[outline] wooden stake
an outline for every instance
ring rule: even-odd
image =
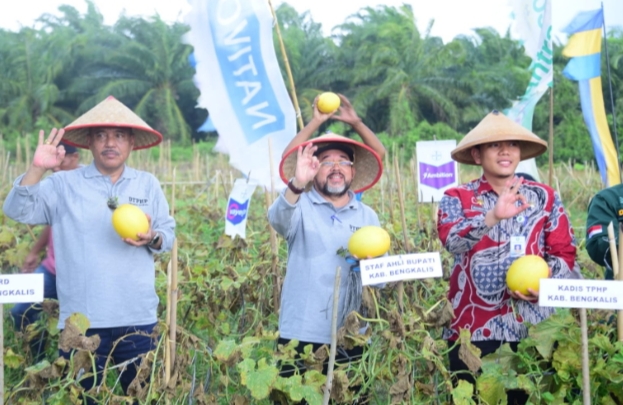
[[[398,196],[401,220],[404,245],[405,251],[410,254],[410,248],[405,215],[404,202],[402,191],[401,177],[399,172],[398,155],[394,153],[394,170],[395,180],[397,187],[397,192]],[[400,313],[404,313],[403,296],[404,298],[404,284],[402,280],[397,283],[397,291],[398,305]]]
[[[269,235],[271,250],[271,272],[273,276],[273,306],[275,313],[279,313],[280,307],[280,297],[281,293],[280,289],[281,283],[281,275],[278,266],[278,241],[276,232],[270,224],[268,224],[269,230]],[[271,186],[270,195],[265,189],[265,193],[266,211],[275,199],[274,174],[272,142],[270,136],[268,139],[268,145],[271,181]]]
[[[581,333],[582,341],[582,369],[583,391],[583,405],[591,405],[590,381],[589,358],[588,350],[587,317],[587,312],[586,308],[580,308]]]
[[[173,243],[170,262],[167,268],[167,308],[166,319],[169,335],[169,343],[165,348],[165,384],[168,384],[175,361],[176,351],[176,334],[178,287],[177,277],[178,265],[178,251],[177,238]],[[171,216],[175,216],[176,178],[176,168],[173,168],[173,175],[171,189],[171,194],[170,212]]]
[[[337,324],[339,300],[339,296],[341,277],[341,267],[337,266],[334,287],[332,316],[331,337],[331,341],[328,367],[326,384],[324,390],[323,405],[327,405],[329,403],[332,386],[334,372],[333,371],[335,362],[337,343]]]
[[[272,4],[271,0],[268,0],[269,6],[274,19],[275,24],[275,28],[279,42],[282,55],[288,78],[290,89],[291,96],[297,118],[297,121],[299,126],[299,130],[303,129],[304,125],[297,97],[296,92],[294,81],[285,47],[282,37],[277,17]]]
[[[173,243],[171,254],[171,292],[170,297],[171,307],[169,324],[169,341],[171,365],[170,363],[171,370],[175,366],[176,350],[177,313],[178,291],[178,280],[177,276],[178,268],[178,244],[176,238]]]

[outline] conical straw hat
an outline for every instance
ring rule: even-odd
[[[521,160],[527,159],[538,156],[545,152],[547,148],[547,143],[543,140],[533,133],[496,110],[493,110],[474,128],[461,140],[457,146],[451,153],[452,158],[456,161],[464,164],[477,165],[471,154],[472,147],[487,143],[505,141],[520,141]]]
[[[355,174],[350,188],[356,193],[361,192],[373,186],[380,178],[382,174],[382,163],[377,153],[372,149],[366,145],[356,141],[340,135],[330,133],[318,137],[306,142],[302,146],[313,144],[321,148],[324,146],[335,143],[342,143],[352,147],[354,154],[354,162]],[[280,176],[286,184],[295,174],[297,159],[298,145],[287,152],[280,164]],[[307,185],[306,190],[311,188],[311,183]]]
[[[111,95],[78,118],[65,128],[65,133],[62,139],[73,146],[89,149],[87,137],[89,129],[99,127],[114,127],[131,128],[134,134],[134,150],[148,148],[156,145],[163,141],[163,136],[158,132],[153,129],[129,108],[112,96]]]

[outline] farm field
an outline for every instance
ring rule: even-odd
[[[145,152],[134,152],[129,165],[153,172],[160,180],[170,203],[174,201],[178,246],[178,278],[177,325],[175,361],[167,384],[165,349],[169,342],[166,321],[168,253],[157,257],[157,291],[160,298],[160,346],[145,362],[140,376],[151,383],[136,386],[133,394],[144,404],[271,404],[270,395],[297,400],[304,398],[311,404],[321,404],[324,377],[316,371],[329,352],[308,353],[306,374],[285,379],[278,376],[277,362],[291,359],[292,350],[288,347],[276,348],[278,314],[275,309],[286,261],[286,243],[278,238],[275,255],[265,212],[273,196],[257,188],[251,202],[245,240],[224,237],[224,216],[227,197],[237,174],[230,169],[223,155],[203,154],[195,146],[190,158],[181,163],[173,160],[167,143],[160,148],[159,158]],[[354,399],[347,386],[363,385],[371,404],[473,404],[471,384],[462,384],[453,389],[447,366],[447,343],[441,339],[442,326],[451,318],[451,309],[445,298],[448,283],[446,278],[404,282],[404,294],[395,284],[370,292],[367,319],[371,326],[369,335],[359,335],[357,318],[340,331],[340,341],[347,345],[364,345],[367,349],[357,365],[336,371],[333,398],[345,402]],[[515,354],[506,347],[483,361],[483,373],[478,380],[481,403],[498,404],[507,388],[522,388],[532,393],[530,401],[534,404],[582,403],[579,321],[573,311],[565,311],[531,329],[531,335]],[[48,330],[50,337],[46,360],[33,366],[25,336],[14,332],[7,304],[4,308],[5,403],[25,404],[46,403],[57,404],[80,403],[79,364],[89,364],[88,355],[75,358],[73,365],[57,358],[56,308],[53,302],[45,302],[45,314],[36,328]],[[435,205],[417,202],[414,161],[400,161],[389,152],[383,178],[377,186],[363,195],[363,200],[375,210],[392,239],[391,254],[442,250],[435,228]],[[616,342],[616,329],[607,311],[589,311],[592,399],[595,404],[623,404],[623,344]],[[564,164],[555,167],[554,182],[572,219],[579,245],[578,259],[586,278],[602,278],[602,269],[592,263],[583,248],[586,205],[600,186],[598,174],[589,166],[578,170]],[[0,262],[4,274],[17,272],[40,227],[27,228],[0,215]],[[88,393],[100,403],[133,403],[122,395],[116,379],[118,370],[112,369],[98,392]],[[28,165],[26,151],[14,159],[0,161],[4,169],[0,195],[3,201],[15,176]],[[465,181],[479,175],[475,168],[461,167],[461,180]],[[451,258],[442,251],[445,277]],[[547,171],[541,172],[542,180],[547,181]],[[404,219],[401,213],[401,194],[404,206]]]

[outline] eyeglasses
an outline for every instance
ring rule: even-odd
[[[348,167],[353,166],[354,163],[350,161],[324,161],[320,163],[320,167],[331,168],[336,165],[340,166],[341,167]]]
[[[127,143],[129,140],[130,134],[123,132],[116,132],[112,135],[112,139],[117,143]],[[97,132],[93,134],[93,140],[98,143],[106,143],[109,137],[106,132]]]

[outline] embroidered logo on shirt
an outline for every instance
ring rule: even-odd
[[[128,197],[128,199],[129,203],[138,206],[147,206],[149,202],[149,200],[147,199],[143,199],[132,197]]]
[[[590,227],[587,232],[588,237],[589,239],[596,235],[601,234],[603,230],[602,226],[600,225],[597,225]]]
[[[353,225],[348,225],[350,226],[350,230],[353,232],[354,232],[361,228],[362,227],[358,227]]]

